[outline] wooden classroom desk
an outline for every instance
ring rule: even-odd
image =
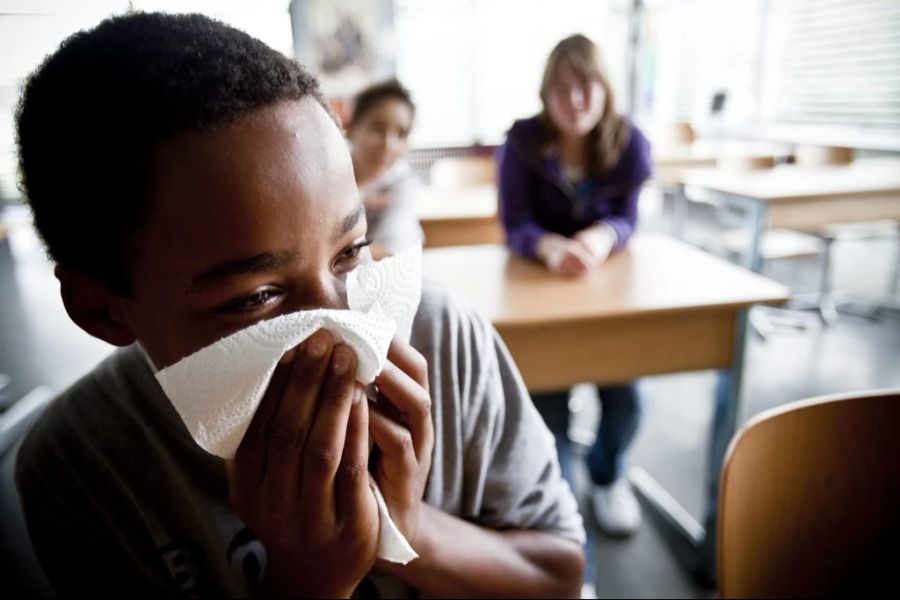
[[[505,239],[497,214],[497,188],[493,185],[482,185],[448,190],[426,187],[417,202],[417,211],[425,236],[425,248],[501,242]]]
[[[813,231],[832,224],[889,219],[900,221],[900,159],[858,159],[848,165],[812,167],[793,165],[781,165],[767,170],[732,172],[715,169],[701,169],[684,171],[682,179],[685,186],[695,186],[709,190],[722,202],[735,205],[749,212],[751,220],[751,245],[747,265],[757,272],[761,267],[760,244],[763,232],[769,228],[783,228],[802,231]]]
[[[682,557],[693,569],[699,565],[705,573],[715,573],[715,508],[717,504],[718,469],[737,424],[748,307],[758,303],[780,303],[788,300],[788,288],[662,234],[636,234],[625,249],[611,257],[604,267],[582,278],[571,279],[551,274],[541,264],[513,255],[505,246],[494,244],[428,249],[424,252],[424,279],[445,285],[490,319],[506,343],[530,391],[565,389],[579,382],[614,383],[648,375],[700,369],[723,369],[730,373],[726,402],[716,408],[709,459],[711,483],[704,529],[642,470],[630,475],[639,493],[689,548]]]
[[[425,250],[424,277],[453,289],[492,321],[511,351],[530,390],[543,391],[566,388],[580,382],[617,383],[647,375],[690,370],[728,368],[732,361],[737,311],[757,303],[781,302],[787,299],[787,288],[666,236],[655,234],[638,234],[601,269],[586,277],[571,279],[553,275],[541,265],[514,255],[501,244]]]
[[[747,166],[761,164],[771,166],[779,156],[788,154],[785,149],[773,144],[735,140],[699,140],[689,145],[670,145],[652,146],[653,179],[660,187],[664,195],[671,199],[670,227],[669,232],[678,237],[682,236],[688,217],[688,203],[684,190],[683,180],[686,173],[693,169],[714,169],[718,166]]]
[[[769,143],[734,140],[698,140],[691,144],[677,145],[651,145],[654,179],[664,186],[673,186],[681,183],[684,170],[700,168],[712,168],[721,162],[758,161],[774,161],[776,157],[789,153],[781,146]]]

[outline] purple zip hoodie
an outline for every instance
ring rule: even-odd
[[[563,176],[558,156],[541,152],[541,145],[551,133],[539,116],[516,121],[508,133],[506,142],[498,149],[497,160],[499,167],[499,211],[510,249],[526,257],[534,258],[537,240],[548,231],[570,237],[581,230],[599,222],[607,223],[617,233],[614,251],[624,247],[634,230],[637,216],[637,202],[641,186],[652,174],[650,144],[637,127],[631,123],[629,140],[618,162],[605,176],[585,179],[577,188]]]

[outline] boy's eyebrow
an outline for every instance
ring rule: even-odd
[[[357,207],[342,220],[336,233],[336,237],[340,237],[346,234],[355,227],[361,217],[365,212],[364,206],[360,203]]]
[[[196,292],[237,274],[263,272],[273,270],[295,260],[299,257],[299,253],[295,251],[282,251],[280,252],[265,252],[252,257],[229,260],[216,264],[193,277],[187,293]]]
[[[252,257],[228,260],[214,265],[193,277],[186,293],[196,292],[213,285],[232,276],[245,273],[255,273],[275,270],[298,258],[300,253],[294,251],[283,251],[279,252],[265,252]],[[356,226],[360,219],[365,213],[364,206],[360,203],[354,210],[342,219],[337,228],[337,237],[345,235]]]

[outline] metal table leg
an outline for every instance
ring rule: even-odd
[[[684,239],[686,224],[688,219],[689,205],[683,184],[677,183],[671,186],[668,186],[664,193],[671,196],[672,204],[672,234],[679,239]]]
[[[740,397],[748,317],[748,309],[740,309],[735,316],[733,352],[729,370],[720,372],[715,395],[715,407],[707,463],[706,502],[706,515],[702,526],[643,469],[634,466],[629,472],[629,480],[648,511],[660,527],[664,537],[670,544],[676,556],[699,582],[714,585],[716,578],[716,541],[719,483],[721,469],[728,446],[737,428],[741,412]]]

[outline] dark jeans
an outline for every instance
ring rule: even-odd
[[[587,454],[586,463],[592,481],[599,486],[613,483],[622,474],[625,454],[636,434],[643,413],[635,382],[620,385],[598,388],[601,406],[601,413],[595,442]],[[574,487],[571,462],[572,450],[567,433],[570,417],[568,406],[569,390],[532,395],[533,402],[555,437],[563,477]]]

